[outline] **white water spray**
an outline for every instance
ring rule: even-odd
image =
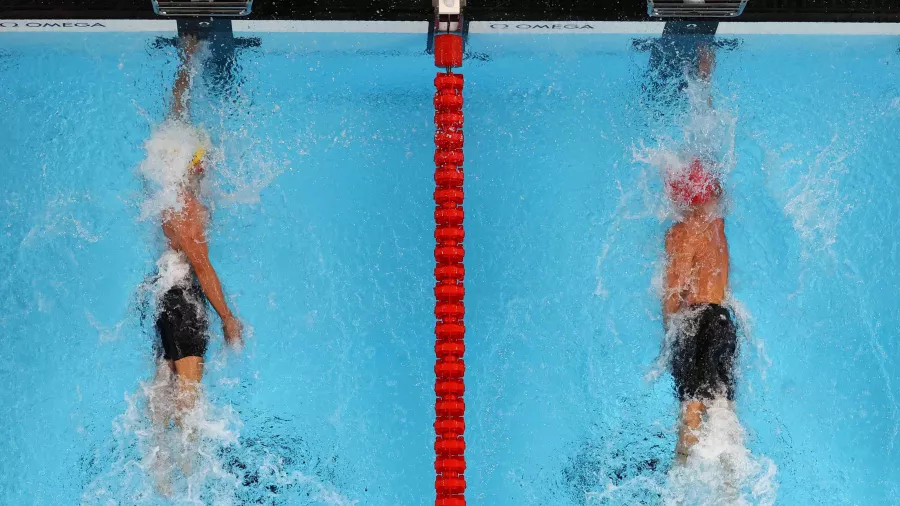
[[[182,204],[180,197],[188,174],[188,169],[196,151],[201,148],[209,151],[211,143],[208,135],[202,130],[179,120],[167,119],[156,128],[144,145],[148,155],[139,168],[140,174],[151,187],[151,193],[141,205],[141,220],[158,217],[166,209],[179,209]]]
[[[719,505],[740,506],[769,506],[774,505],[777,491],[776,466],[768,457],[755,457],[745,445],[745,432],[729,402],[723,398],[708,403],[704,421],[698,431],[698,442],[691,449],[685,464],[672,466],[663,495],[663,503],[668,506],[684,505],[709,506]]]

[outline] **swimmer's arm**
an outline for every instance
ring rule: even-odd
[[[699,47],[698,70],[698,75],[700,79],[706,82],[710,82],[712,71],[715,65],[715,51],[710,45],[704,44]],[[708,102],[711,107],[712,105],[712,93],[708,97]]]
[[[715,52],[709,45],[704,44],[699,47],[698,64],[698,72],[699,78],[705,81],[709,81],[711,79],[711,75],[715,62]]]
[[[675,226],[666,235],[665,247],[666,251],[666,266],[664,283],[663,308],[664,326],[668,329],[668,324],[672,315],[678,312],[683,304],[682,296],[684,289],[684,281],[687,264],[685,257],[681,230]]]
[[[187,257],[195,273],[205,295],[223,322],[234,317],[226,302],[220,281],[210,261],[205,236],[202,230],[192,230],[187,239],[178,244]]]
[[[191,83],[191,76],[190,63],[195,52],[196,52],[197,42],[193,36],[186,36],[182,39],[183,47],[180,51],[182,60],[177,73],[173,89],[173,97],[171,107],[171,116],[177,119],[187,120],[188,105],[187,102],[187,93]]]
[[[730,256],[728,242],[725,233],[724,219],[719,218],[715,224],[718,240],[718,250],[720,257],[720,264],[723,271],[722,276],[723,282],[725,286],[725,291],[727,292],[730,264]]]

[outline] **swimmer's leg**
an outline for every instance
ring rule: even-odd
[[[175,368],[172,361],[160,359],[157,364],[156,373],[148,393],[148,406],[152,423],[155,428],[166,428],[169,424],[173,415],[172,409],[174,397],[174,378]]]
[[[183,415],[191,411],[196,403],[202,378],[204,362],[202,357],[194,356],[188,356],[174,362],[174,371],[177,377],[176,388],[176,423],[181,424]]]
[[[159,359],[157,366],[156,374],[148,392],[148,409],[152,427],[152,443],[154,447],[153,470],[157,491],[164,496],[171,496],[171,485],[168,471],[171,466],[171,453],[165,437],[173,417],[174,397],[174,364],[170,361]]]
[[[729,504],[737,503],[740,498],[740,489],[741,481],[737,465],[734,459],[738,456],[730,452],[725,452],[720,455],[720,462],[723,475],[722,492],[723,497],[729,501]],[[734,417],[734,423],[739,425],[736,414],[735,405],[734,401],[725,397],[721,397],[708,407],[708,411],[717,410],[725,410],[729,416]],[[743,447],[742,439],[739,444]],[[709,416],[714,416],[711,412]],[[723,413],[719,413],[719,417]]]
[[[190,422],[190,416],[194,410],[199,395],[203,371],[203,358],[196,356],[188,356],[174,362],[176,380],[175,403],[175,423],[181,430],[184,449],[182,456],[182,467],[186,475],[190,474],[192,460],[197,437],[196,429]]]
[[[676,448],[676,458],[678,463],[685,464],[691,449],[698,441],[697,436],[697,432],[702,422],[703,416],[706,411],[706,406],[701,402],[697,400],[682,401],[680,426],[678,436],[678,442]]]

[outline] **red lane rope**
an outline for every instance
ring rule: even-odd
[[[465,473],[464,371],[464,294],[464,261],[463,160],[463,75],[453,73],[449,68],[462,66],[462,38],[454,33],[435,36],[435,62],[438,67],[447,68],[446,72],[438,73],[434,81],[436,92],[434,97],[436,130],[435,141],[435,229],[435,315],[437,320],[435,330],[436,376],[435,433],[436,506],[465,506]]]

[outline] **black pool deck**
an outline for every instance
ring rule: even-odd
[[[526,21],[586,20],[603,21],[645,21],[653,19],[648,16],[646,0],[469,0],[465,13],[469,20]],[[428,20],[432,15],[430,0],[264,0],[254,0],[253,10],[248,19],[271,20],[384,20],[411,21]],[[743,15],[735,19],[742,21],[824,22],[900,22],[900,0],[750,0]],[[157,17],[153,12],[150,0],[0,0],[0,19],[152,19]]]

